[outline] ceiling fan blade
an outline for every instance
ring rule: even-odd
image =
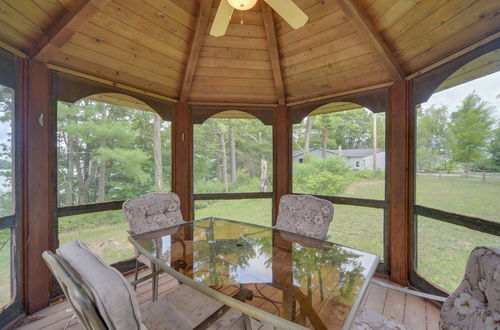
[[[308,20],[308,16],[291,0],[263,0],[274,10],[289,24],[295,29],[297,29],[305,25]]]
[[[227,0],[221,0],[213,23],[210,31],[210,35],[217,37],[224,35],[226,31],[232,15],[234,8],[229,4]]]

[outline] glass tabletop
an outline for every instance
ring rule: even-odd
[[[267,227],[218,218],[207,218],[161,230],[130,236],[146,252],[178,272],[196,281],[225,294],[237,298],[245,303],[303,326],[319,329],[348,329],[377,265],[379,258],[374,255],[342,246]]]

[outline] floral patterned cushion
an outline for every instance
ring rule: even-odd
[[[354,330],[410,330],[397,322],[387,318],[375,312],[365,308],[360,308],[357,315],[352,324],[351,329]]]
[[[465,275],[463,280],[457,289],[444,303],[441,310],[440,325],[440,329],[475,329],[500,330],[500,248],[477,247],[472,252],[467,262]]]
[[[330,223],[333,217],[333,204],[329,201],[308,195],[285,195],[281,197],[277,222],[274,228],[293,232],[318,239],[323,239],[326,237]]]
[[[123,210],[128,222],[130,229],[137,234],[167,227],[173,225],[184,223],[180,209],[180,200],[176,193],[161,193],[157,192],[134,198],[128,200],[123,203]]]

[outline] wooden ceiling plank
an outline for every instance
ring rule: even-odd
[[[110,0],[81,0],[76,6],[63,17],[55,22],[53,26],[42,37],[38,44],[30,51],[30,56],[34,59],[46,62],[53,53],[62,47],[82,25],[88,22],[89,18]]]
[[[393,80],[399,80],[404,78],[405,74],[397,62],[395,57],[385,43],[380,35],[376,31],[373,25],[363,13],[359,6],[358,6],[354,0],[338,0],[338,2],[345,13],[353,22],[353,26],[357,29],[361,36],[365,37],[368,44],[371,46],[382,65],[388,70]]]
[[[179,101],[182,102],[186,102],[191,86],[193,79],[194,74],[198,60],[209,19],[212,6],[213,0],[201,0],[200,3],[199,10],[196,27],[194,32],[190,50],[183,81],[180,92]]]
[[[266,34],[267,42],[271,63],[278,101],[278,105],[286,105],[285,90],[282,75],[278,47],[274,22],[271,9],[266,3],[262,2],[261,6]]]
[[[434,69],[451,61],[486,44],[495,40],[500,37],[500,32],[496,32],[496,33],[474,43],[439,60],[407,76],[405,80],[410,80],[416,77]]]

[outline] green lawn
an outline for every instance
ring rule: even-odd
[[[9,303],[11,299],[11,295],[10,264],[10,245],[8,241],[7,243],[0,251],[0,309],[4,306]],[[9,229],[5,229],[0,231],[0,236],[2,239],[0,242],[4,242],[5,238],[10,236]]]
[[[448,290],[454,290],[463,276],[466,259],[473,247],[480,245],[500,246],[500,237],[481,233],[431,219],[418,217],[418,270],[420,274]],[[500,221],[500,180],[488,180],[484,182],[479,178],[448,177],[442,178],[426,176],[418,178],[417,197],[418,204],[450,211],[477,216],[491,220]],[[77,238],[85,242],[107,262],[111,263],[128,258],[133,256],[133,250],[127,239],[126,231],[128,227],[121,214],[121,210],[78,216],[60,218],[59,235],[60,244]],[[334,219],[329,232],[331,241],[351,247],[374,253],[383,256],[383,210],[377,209],[340,205],[336,205]],[[196,219],[215,216],[266,225],[271,225],[271,199],[258,199],[254,200],[242,200],[216,201],[203,208],[195,209]],[[353,183],[343,195],[351,197],[368,198],[384,198],[384,180],[365,180]],[[8,302],[10,298],[9,275],[9,251],[5,247],[0,253],[0,306]]]

